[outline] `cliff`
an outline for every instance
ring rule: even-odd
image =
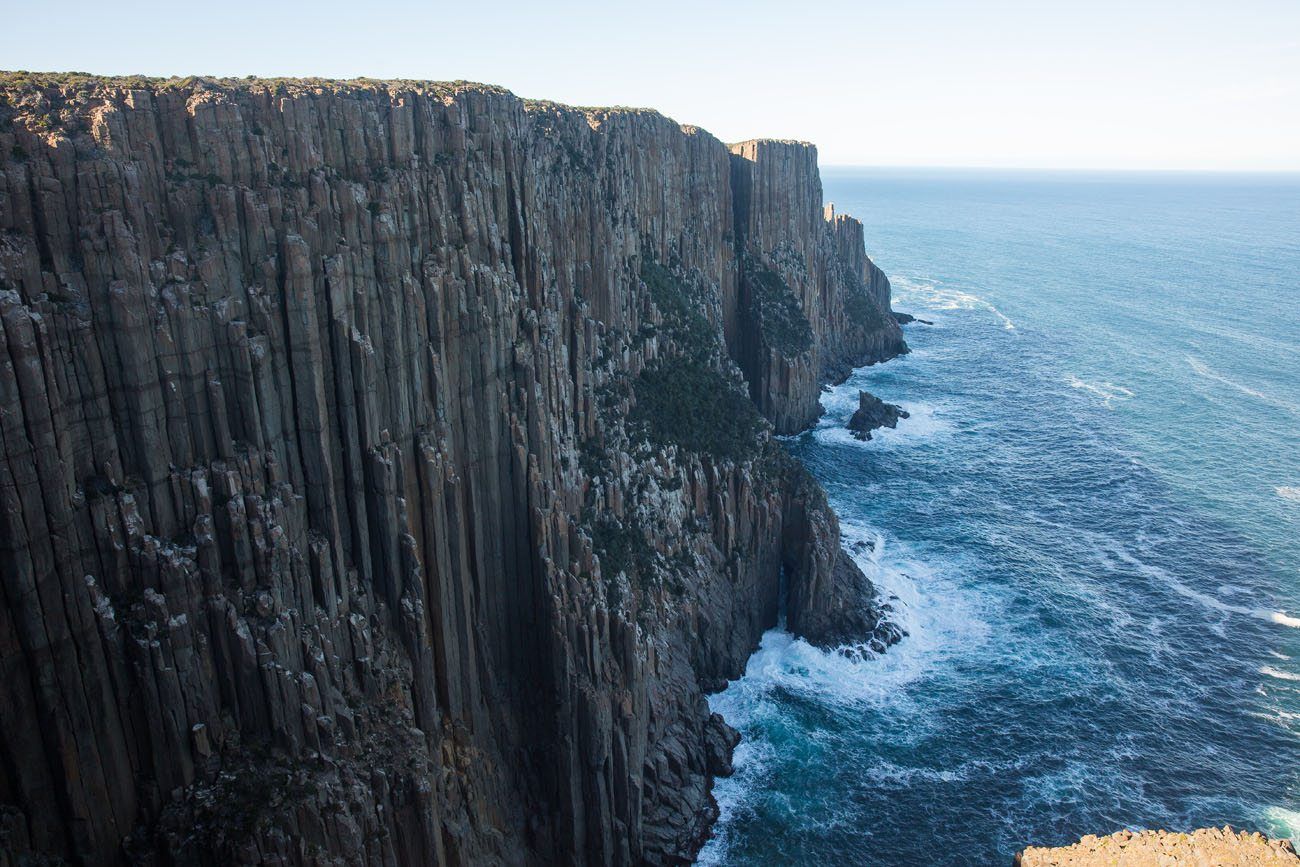
[[[823,644],[883,632],[867,604],[870,584],[840,549],[836,520],[817,485],[771,438],[815,420],[819,380],[904,350],[884,277],[866,258],[858,222],[823,212],[814,148],[780,141],[727,145],[647,110],[565,108],[478,85],[413,82],[105,79],[17,74],[0,76],[0,741],[0,865],[34,854],[79,863],[673,863],[693,856],[715,815],[710,779],[728,771],[735,735],[703,699],[735,675],[784,605],[792,628]]]

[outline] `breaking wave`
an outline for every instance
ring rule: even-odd
[[[902,304],[920,306],[929,313],[950,311],[983,309],[993,314],[999,321],[1004,329],[1010,331],[1016,331],[1016,324],[991,302],[977,295],[948,286],[923,278],[904,278],[895,280],[896,296]]]

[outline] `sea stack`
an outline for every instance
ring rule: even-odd
[[[735,676],[783,607],[792,629],[822,643],[870,639],[879,626],[869,581],[841,550],[838,524],[820,488],[772,439],[815,421],[820,383],[905,350],[885,276],[868,260],[857,220],[824,212],[814,147],[784,140],[728,144],[648,110],[567,108],[480,85],[397,81],[144,79],[8,73],[0,77],[0,654],[0,865],[47,857],[85,864],[680,863],[693,857],[715,817],[711,777],[728,772],[735,735],[703,697]]]
[[[847,426],[856,438],[863,440],[871,440],[871,431],[879,428],[886,427],[891,429],[896,428],[899,420],[909,418],[910,414],[897,405],[887,403],[868,392],[859,390],[859,406],[850,419]]]

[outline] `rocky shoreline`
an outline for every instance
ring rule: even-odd
[[[9,859],[222,864],[680,863],[694,857],[716,815],[711,778],[728,770],[736,736],[703,697],[736,676],[783,605],[791,629],[819,644],[887,638],[819,485],[772,438],[816,421],[820,383],[906,350],[885,277],[866,256],[861,223],[823,206],[814,147],[794,142],[725,143],[648,110],[568,108],[469,83],[105,78],[3,72],[0,84],[0,680],[0,849]]]
[[[1270,839],[1257,832],[1236,831],[1226,826],[1219,828],[1199,829],[1189,833],[1144,830],[1137,832],[1122,830],[1108,836],[1086,836],[1077,843],[1061,847],[1028,847],[1016,856],[1013,867],[1107,867],[1112,864],[1127,867],[1161,867],[1174,864],[1203,865],[1207,867],[1262,867],[1300,864],[1300,859],[1290,841]]]

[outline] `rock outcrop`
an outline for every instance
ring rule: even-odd
[[[859,406],[846,425],[856,438],[863,440],[871,440],[871,431],[884,427],[896,428],[899,420],[909,418],[910,414],[897,405],[887,403],[868,392],[859,390]]]
[[[1227,826],[1221,828],[1200,829],[1187,834],[1145,830],[1136,833],[1125,830],[1104,837],[1086,836],[1078,843],[1061,847],[1029,847],[1017,855],[1014,862],[1015,867],[1151,867],[1169,865],[1195,865],[1199,867],[1294,867],[1300,860],[1289,840],[1270,840],[1257,832],[1235,831]]]
[[[671,863],[692,857],[712,822],[711,776],[728,772],[736,735],[703,699],[736,675],[784,604],[793,628],[822,643],[866,639],[878,628],[866,579],[840,549],[837,523],[820,490],[771,438],[815,419],[819,380],[906,349],[889,308],[889,284],[866,258],[857,221],[823,213],[814,148],[786,142],[724,143],[649,111],[561,108],[479,85],[394,82],[148,80],[6,74],[0,77],[0,679],[0,864],[38,856],[80,863]]]

